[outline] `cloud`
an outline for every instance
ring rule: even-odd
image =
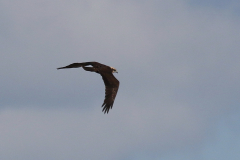
[[[2,147],[1,154],[2,158],[8,159],[10,157],[15,160],[17,156],[21,159],[27,158],[32,159],[50,158],[59,159],[65,159],[69,158],[76,159],[82,158],[101,159],[110,159],[125,153],[136,148],[141,149],[149,149],[157,147],[163,149],[165,146],[174,147],[177,141],[182,141],[191,143],[191,139],[197,138],[191,133],[198,128],[191,126],[195,123],[188,120],[189,113],[183,108],[179,109],[180,113],[176,111],[170,111],[166,115],[174,116],[172,117],[167,116],[158,118],[157,112],[150,111],[144,114],[142,110],[135,112],[131,110],[126,114],[122,116],[118,114],[103,115],[98,108],[90,112],[86,111],[66,109],[62,110],[9,110],[1,112],[1,126],[2,130],[1,135]],[[120,109],[120,113],[124,113],[124,111]],[[179,132],[183,130],[187,131],[183,133]],[[169,146],[169,142],[174,143]]]
[[[0,96],[1,104],[1,125],[4,129],[1,133],[4,149],[0,155],[7,157],[20,157],[24,159],[123,159],[137,153],[155,154],[178,150],[201,144],[205,137],[210,134],[208,130],[215,124],[216,120],[223,117],[235,111],[239,102],[239,61],[239,21],[230,9],[220,9],[205,7],[195,8],[184,1],[153,1],[145,2],[104,0],[100,2],[94,0],[88,1],[43,1],[36,2],[26,0],[22,1],[2,1],[1,8],[3,23],[0,27],[2,32],[0,36],[2,57],[0,66],[1,80],[0,86],[1,90]],[[96,74],[85,72],[81,69],[76,69],[57,71],[56,68],[75,62],[97,61],[117,68],[119,72],[116,76],[120,81],[120,87],[113,110],[107,115],[103,115],[100,108],[104,97],[104,86],[100,76]]]

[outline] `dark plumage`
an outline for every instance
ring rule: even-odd
[[[102,110],[104,113],[108,113],[110,109],[112,109],[113,104],[119,87],[119,81],[114,77],[113,73],[116,72],[117,74],[117,70],[115,68],[96,62],[85,62],[81,63],[74,63],[64,67],[57,68],[57,69],[76,68],[82,67],[84,70],[98,73],[101,75],[105,85],[105,97],[104,101],[102,105],[103,109]],[[90,65],[93,67],[84,67],[87,66]]]

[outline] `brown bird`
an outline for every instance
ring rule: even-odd
[[[103,109],[101,110],[105,113],[104,114],[109,112],[110,108],[111,110],[114,103],[115,97],[116,97],[119,86],[119,81],[114,77],[113,73],[118,73],[116,69],[112,67],[96,62],[84,62],[82,63],[74,63],[64,67],[57,68],[57,69],[76,68],[82,67],[83,69],[87,71],[99,73],[101,75],[105,85],[105,97],[104,101],[102,105]],[[85,67],[89,65],[93,66],[91,67]]]

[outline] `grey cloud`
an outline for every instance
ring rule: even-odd
[[[1,90],[0,96],[2,112],[2,119],[1,126],[5,128],[5,132],[1,133],[5,150],[0,155],[33,159],[79,159],[79,156],[92,159],[110,159],[123,158],[139,152],[162,153],[198,144],[209,134],[208,128],[214,125],[217,119],[225,117],[226,112],[230,113],[234,112],[239,101],[239,57],[239,20],[235,19],[230,10],[222,10],[199,8],[195,10],[182,1],[140,2],[128,1],[124,2],[110,1],[83,1],[79,2],[73,1],[45,1],[35,2],[26,0],[24,1],[2,1],[1,7],[4,13],[1,17],[7,27],[0,27],[4,32],[1,36],[1,62],[0,66],[1,80],[0,86]],[[75,62],[98,61],[117,68],[119,72],[116,76],[120,81],[120,89],[113,108],[109,115],[103,115],[100,108],[104,97],[104,86],[100,76],[96,74],[86,72],[80,69],[57,71],[56,68]],[[26,157],[29,152],[33,153]]]

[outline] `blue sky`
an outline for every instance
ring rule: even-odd
[[[0,5],[0,74],[1,78],[0,87],[0,159],[9,160],[17,159],[22,160],[69,160],[89,159],[94,160],[139,160],[144,159],[159,160],[203,160],[224,159],[238,160],[240,156],[240,130],[239,89],[240,74],[239,53],[240,29],[239,13],[240,3],[234,0],[228,1],[166,0],[158,1],[121,1],[107,0],[99,1],[93,0],[79,1],[45,0],[35,1],[29,0],[13,1],[1,0]],[[100,111],[104,96],[104,85],[100,76],[96,74],[86,72],[82,69],[56,70],[56,68],[75,62],[84,62],[87,61],[96,61],[115,67],[119,73],[115,75],[120,82],[120,87],[112,110],[106,116]]]

